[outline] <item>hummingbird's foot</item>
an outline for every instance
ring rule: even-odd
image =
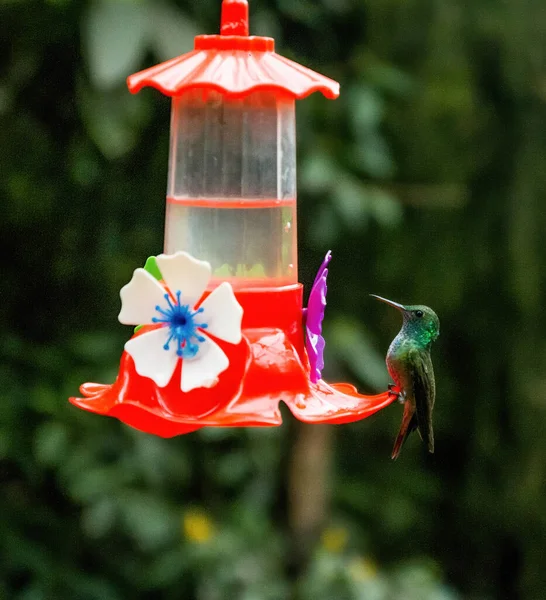
[[[394,384],[389,384],[388,387],[388,395],[397,399],[403,402],[404,400],[402,393],[399,387]]]

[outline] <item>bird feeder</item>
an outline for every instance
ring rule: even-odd
[[[296,418],[309,423],[343,423],[363,419],[389,404],[395,397],[387,392],[373,396],[360,395],[350,384],[327,384],[322,378],[324,340],[321,334],[326,298],[326,279],[331,256],[328,252],[312,287],[307,308],[303,310],[303,287],[298,281],[297,247],[295,102],[318,90],[331,100],[339,96],[339,84],[275,53],[272,38],[249,36],[247,0],[223,0],[220,35],[197,35],[194,51],[128,77],[128,86],[132,94],[149,85],[172,98],[171,127],[164,254],[149,258],[144,268],[137,268],[130,282],[121,290],[122,308],[119,318],[122,323],[137,326],[122,355],[118,376],[114,384],[82,384],[82,398],[70,398],[73,404],[88,411],[114,417],[140,430],[168,438],[207,426],[280,426],[279,401],[284,401]]]

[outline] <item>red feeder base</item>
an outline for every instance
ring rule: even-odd
[[[160,388],[150,379],[137,375],[132,357],[123,351],[118,377],[112,385],[88,383],[81,386],[80,390],[84,398],[70,398],[73,404],[85,410],[114,417],[139,430],[164,437],[170,437],[190,432],[205,426],[279,426],[282,422],[278,402],[284,401],[295,417],[304,422],[333,424],[353,422],[367,417],[390,404],[395,397],[386,392],[371,396],[358,394],[354,386],[347,384],[329,384],[320,379],[315,385],[309,378],[309,366],[305,350],[302,316],[302,285],[296,285],[279,288],[240,290],[235,293],[244,311],[242,326],[243,340],[236,346],[215,339],[229,358],[229,368],[220,375],[217,384],[211,388],[200,388],[184,393],[179,387],[181,362],[167,386]],[[146,326],[134,335],[139,335],[155,326]]]

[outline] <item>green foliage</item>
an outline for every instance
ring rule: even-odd
[[[403,302],[431,304],[440,316],[443,332],[433,351],[438,384],[435,456],[426,456],[415,435],[394,465],[388,458],[402,411],[396,405],[363,422],[336,428],[335,451],[324,442],[325,463],[332,463],[329,507],[318,539],[302,564],[293,559],[304,539],[294,539],[288,476],[298,429],[287,414],[280,429],[208,430],[169,440],[157,439],[71,407],[66,401],[84,381],[112,382],[128,330],[117,323],[119,290],[148,256],[161,252],[168,145],[169,102],[153,90],[130,96],[123,83],[128,74],[191,49],[193,34],[217,31],[220,1],[110,0],[28,2],[0,2],[0,195],[2,199],[0,303],[0,597],[16,600],[227,599],[435,600],[543,597],[546,508],[544,265],[546,125],[544,72],[546,15],[540,2],[393,0],[250,1],[252,32],[276,37],[278,51],[342,82],[342,97],[332,104],[317,94],[298,104],[300,279],[309,285],[326,249],[333,249],[325,330],[328,343],[326,379],[355,382],[363,389],[381,389],[388,381],[382,358],[400,323],[367,296],[374,292]],[[306,489],[300,491],[313,507],[317,499]]]

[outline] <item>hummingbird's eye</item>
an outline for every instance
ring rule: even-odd
[[[422,318],[424,314],[422,310],[417,310],[416,309],[415,314],[418,318]]]

